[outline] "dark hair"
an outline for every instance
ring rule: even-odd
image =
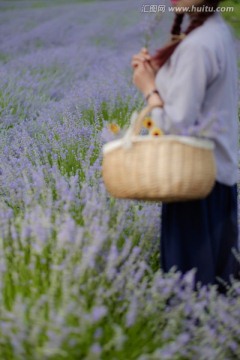
[[[176,48],[180,43],[183,40],[176,37],[174,39],[174,35],[181,35],[181,27],[185,13],[176,13],[173,24],[171,30],[171,34],[172,36],[170,41],[165,46],[161,48],[156,50],[155,54],[151,58],[151,62],[153,62],[156,67],[160,68],[170,57]],[[187,28],[187,29],[182,33],[186,35],[204,23],[206,19],[213,15],[216,8],[221,0],[206,0],[200,7],[204,5],[209,7],[208,11],[201,11],[191,15],[191,19],[190,23]]]

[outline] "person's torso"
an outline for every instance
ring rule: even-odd
[[[168,97],[168,81],[174,68],[177,57],[183,42],[185,46],[194,42],[202,46],[211,53],[211,56],[214,60],[212,75],[208,80],[205,96],[201,109],[201,119],[210,115],[216,118],[216,127],[213,123],[213,131],[208,137],[212,138],[215,143],[215,154],[217,169],[217,181],[230,185],[237,183],[238,177],[238,138],[239,134],[238,121],[238,74],[235,48],[233,38],[229,28],[219,13],[216,13],[206,20],[204,24],[191,32],[178,46],[168,61],[157,73],[155,83],[164,102]],[[213,76],[215,71],[218,76]]]

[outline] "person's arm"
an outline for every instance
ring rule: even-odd
[[[155,108],[151,111],[151,115],[154,121],[161,127],[164,132],[174,132],[175,128],[192,126],[198,117],[205,98],[207,88],[211,81],[213,81],[219,72],[219,68],[215,58],[215,54],[202,44],[188,43],[184,44],[180,44],[181,48],[174,50],[178,51],[177,56],[171,59],[171,71],[169,68],[169,78],[166,79],[167,94],[166,95],[163,108]]]
[[[145,59],[144,60],[140,59],[135,59],[135,65],[137,65],[135,68],[133,75],[133,83],[142,93],[145,98],[149,98],[148,102],[155,105],[153,106],[163,106],[163,102],[160,96],[160,94],[151,94],[153,90],[156,89],[155,79],[156,77],[154,69],[152,67],[149,62]],[[151,95],[150,97],[148,96],[150,93]]]

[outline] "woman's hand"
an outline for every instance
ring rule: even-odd
[[[151,66],[154,71],[155,76],[159,68],[153,63],[155,62],[151,61],[151,57],[147,49],[146,48],[142,48],[140,52],[132,57],[131,65],[134,70],[135,70],[140,63],[143,62],[147,61]]]
[[[145,97],[154,89],[156,88],[155,82],[155,78],[157,69],[152,66],[150,60],[151,58],[146,48],[142,48],[139,54],[134,55],[132,59],[132,66],[134,70],[133,77],[133,84],[143,93]],[[163,102],[161,98],[158,94],[152,94],[148,101],[148,105],[163,107]]]
[[[133,80],[132,78],[133,83],[144,95],[145,96],[149,93],[154,89],[156,88],[155,81],[155,75],[154,71],[149,63],[145,61],[139,61],[139,62],[133,73]]]
[[[140,52],[132,57],[132,60],[131,65],[133,69],[136,69],[139,64],[140,63],[144,61],[150,61],[151,57],[146,48],[142,48]]]

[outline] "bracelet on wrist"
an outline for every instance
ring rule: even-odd
[[[148,101],[148,100],[151,96],[152,95],[155,93],[159,95],[159,91],[156,89],[152,90],[145,98],[146,101]]]

